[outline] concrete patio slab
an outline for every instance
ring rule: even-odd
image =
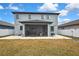
[[[48,37],[28,37],[16,36],[9,36],[0,38],[1,39],[72,39],[72,38],[64,36],[58,35],[54,35],[56,36]]]

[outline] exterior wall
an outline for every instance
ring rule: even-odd
[[[59,29],[59,34],[64,35],[76,37],[79,37],[79,25],[77,26],[70,26],[66,27],[63,29]]]
[[[24,32],[23,34],[24,31],[20,31],[20,26],[23,26],[23,30],[24,30],[24,25],[18,22],[20,21],[16,20],[15,21],[15,28],[14,32],[15,30],[15,35],[17,35],[17,36],[21,34],[23,35],[21,36],[24,36]]]
[[[56,20],[54,19],[56,15],[51,15],[45,14],[30,14],[31,15],[31,19],[28,19],[28,16],[29,14],[19,14],[18,13],[19,17],[18,21],[23,21],[36,20],[43,20],[51,21],[54,20],[52,21]],[[47,15],[50,16],[49,19],[50,20],[47,19]],[[43,16],[43,19],[41,19],[41,16]],[[15,16],[16,18],[16,15]]]
[[[0,36],[3,36],[10,35],[14,34],[14,29],[8,29],[7,26],[4,30],[4,28],[0,28]],[[3,25],[3,27],[4,27],[4,26]]]
[[[31,14],[31,19],[28,19],[28,15],[30,14],[18,14],[19,17],[20,18],[15,20],[15,35],[23,34],[21,35],[24,36],[24,32],[25,28],[24,30],[24,24],[23,24],[18,21],[24,21],[37,20],[43,20],[53,22],[50,24],[48,24],[48,36],[51,36],[51,33],[53,33],[57,34],[58,25],[57,27],[58,23],[58,15],[45,14],[37,14]],[[52,31],[50,31],[50,27],[53,26],[54,26],[54,32]],[[20,30],[20,26],[23,26],[23,30],[21,32]],[[41,19],[41,16],[43,15],[44,17],[44,19]],[[49,15],[49,19],[47,19],[47,15]],[[14,15],[15,17],[16,18],[16,14]]]

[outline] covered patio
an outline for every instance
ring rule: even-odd
[[[22,23],[24,28],[23,31],[24,36],[48,36],[49,32],[49,28],[48,24],[52,23],[51,22],[45,21],[35,20],[31,20],[33,21],[24,21],[20,22]]]
[[[25,36],[47,36],[47,25],[25,25]]]

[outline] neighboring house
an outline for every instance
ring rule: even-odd
[[[11,35],[14,33],[14,25],[11,24],[3,21],[0,21],[0,36],[4,36]]]
[[[15,35],[28,36],[51,36],[55,34],[56,36],[58,29],[58,17],[59,13],[51,13],[37,12],[13,12],[14,15],[16,20],[15,21]]]
[[[59,34],[70,36],[77,37],[79,37],[79,19],[74,21],[73,21],[63,24],[59,25],[58,30],[59,30]]]

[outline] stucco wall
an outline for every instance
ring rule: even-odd
[[[21,26],[25,27],[23,26],[25,25],[19,22],[20,21],[24,21],[37,20],[43,20],[52,22],[52,24],[48,24],[49,28],[48,26],[49,31],[48,29],[49,33],[49,37],[53,31],[51,33],[50,29],[50,26],[54,26],[54,33],[57,34],[58,24],[58,15],[48,15],[50,16],[48,20],[47,17],[47,15],[46,14],[42,15],[44,16],[44,19],[41,19],[41,15],[43,14],[34,14],[32,15],[31,13],[31,19],[28,19],[28,15],[30,14],[17,14],[19,15],[19,19],[16,19],[16,13],[15,16],[15,35],[19,35],[21,33],[24,35],[24,32],[23,34],[24,28],[23,29],[23,31],[22,31],[20,30],[20,26]]]
[[[76,37],[79,37],[79,26],[71,26],[67,27],[63,29],[59,29],[58,32],[59,34],[64,35]]]
[[[14,30],[12,29],[0,29],[0,36],[3,36],[10,35],[14,34]]]
[[[56,15],[53,15],[43,14],[43,19],[41,19],[42,14],[30,14],[31,15],[31,19],[28,19],[28,16],[29,14],[17,14],[19,15],[19,19],[16,19],[20,21],[33,20],[48,20],[47,17],[47,15],[51,17],[49,17],[50,20],[49,21],[53,20],[53,22]]]

